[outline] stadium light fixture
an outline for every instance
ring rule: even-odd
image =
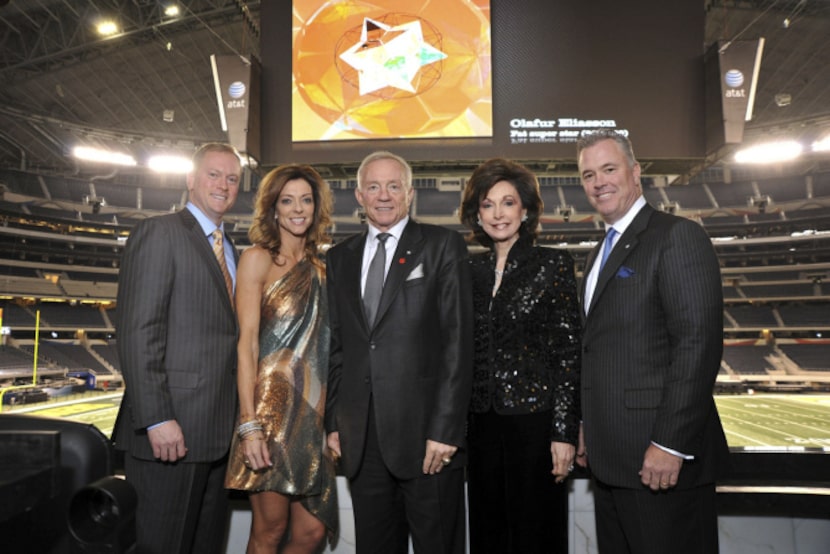
[[[168,17],[176,17],[180,15],[180,9],[178,5],[174,3],[164,6],[164,15]]]
[[[159,173],[185,174],[189,172],[193,169],[192,161],[188,158],[182,156],[168,155],[156,155],[149,158],[146,165],[154,172]]]
[[[799,156],[802,152],[802,146],[798,142],[791,140],[785,140],[758,144],[745,148],[735,153],[735,161],[738,163],[755,164],[767,164],[793,160]]]
[[[119,32],[119,28],[116,22],[112,20],[107,19],[97,22],[96,29],[99,34],[106,37],[114,35]]]
[[[137,162],[135,158],[128,154],[116,152],[89,147],[82,146],[78,146],[73,149],[73,156],[81,160],[125,166],[136,166]]]
[[[815,152],[825,152],[830,151],[830,133],[823,138],[816,141],[812,143],[812,150]]]

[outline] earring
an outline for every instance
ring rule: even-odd
[[[274,219],[276,221],[278,221],[279,217],[278,218],[278,214],[275,214]]]
[[[528,219],[527,214],[526,214],[524,215],[523,215],[521,220],[522,222],[526,222]]]
[[[477,217],[476,224],[479,226],[483,225],[482,224],[480,217]]]

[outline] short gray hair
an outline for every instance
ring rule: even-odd
[[[620,148],[629,163],[629,167],[633,167],[637,162],[630,140],[622,134],[616,131],[609,129],[601,129],[581,136],[577,143],[577,160],[584,149],[591,147],[604,140],[614,140]]]
[[[370,154],[364,158],[359,167],[357,173],[357,178],[358,188],[362,188],[366,170],[369,164],[379,160],[388,159],[396,161],[401,165],[403,173],[404,182],[402,183],[407,189],[412,187],[413,172],[411,167],[405,159],[393,153],[386,151],[377,151]]]

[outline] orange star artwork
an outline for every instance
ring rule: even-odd
[[[388,138],[492,137],[492,103],[489,0],[376,0],[372,1],[350,0],[294,0],[292,123],[292,140],[296,142]]]

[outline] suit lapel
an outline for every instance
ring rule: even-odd
[[[220,296],[224,298],[224,303],[232,315],[234,313],[234,309],[227,291],[224,278],[221,269],[207,237],[198,221],[187,209],[179,211],[182,223],[189,230],[187,235],[193,246],[194,251],[202,258],[210,273],[213,281],[218,290],[221,292]]]
[[[639,234],[646,228],[654,209],[647,205],[642,208],[615,245],[598,276],[596,285],[592,297],[588,315],[590,316],[604,289],[613,278],[624,261],[636,247],[639,241]],[[592,254],[593,258],[591,266],[596,259],[597,248]]]
[[[375,327],[381,320],[390,307],[410,272],[422,261],[423,240],[420,225],[410,219],[403,232],[394,254],[384,285],[377,314],[375,318]]]
[[[343,255],[341,278],[343,281],[341,290],[345,291],[345,295],[355,314],[360,314],[356,317],[363,323],[364,328],[368,329],[368,325],[363,307],[361,284],[361,278],[362,262],[368,231],[366,231],[351,239],[348,243],[344,244],[344,257]]]
[[[581,284],[581,297],[583,301],[586,297],[587,291],[588,277],[593,267],[593,265],[596,260],[602,243],[599,241],[595,248],[590,251],[586,259],[586,263]],[[583,315],[583,319],[586,313],[583,307],[580,311]]]

